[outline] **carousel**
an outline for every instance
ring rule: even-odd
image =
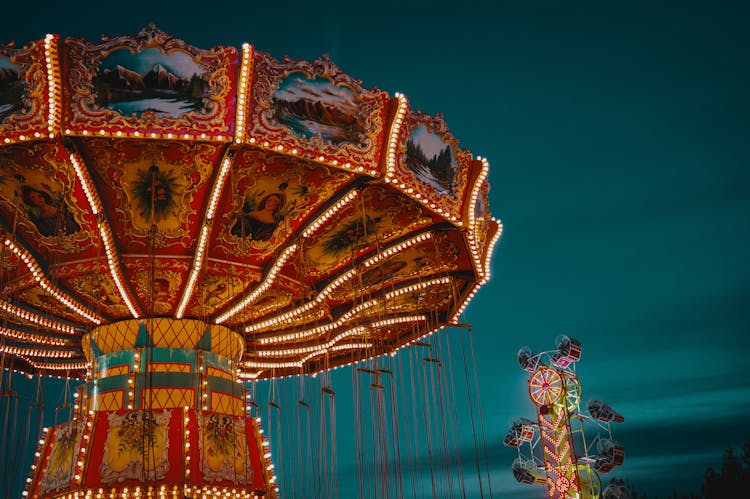
[[[103,37],[99,42],[50,35],[22,46],[0,44],[0,390],[4,398],[4,445],[11,443],[12,379],[57,377],[76,382],[70,420],[41,430],[23,498],[278,497],[279,489],[269,444],[249,388],[261,380],[308,376],[397,354],[447,327],[462,326],[462,312],[489,277],[492,249],[503,228],[489,213],[488,161],[461,148],[441,117],[413,110],[405,96],[365,87],[324,56],[314,61],[277,60],[251,46],[196,48],[150,25],[134,36]]]

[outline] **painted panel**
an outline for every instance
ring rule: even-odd
[[[173,417],[174,410],[136,410],[134,411],[119,411],[108,413],[99,413],[95,434],[101,441],[99,443],[102,453],[91,453],[88,471],[87,486],[94,487],[103,485],[120,484],[131,481],[138,483],[142,481],[144,477],[148,480],[164,480],[173,483],[180,474],[181,441],[182,425],[179,417]]]
[[[458,142],[448,130],[447,126],[441,116],[432,117],[418,112],[407,113],[401,132],[399,151],[393,173],[394,183],[411,196],[419,199],[450,220],[459,221],[462,215],[461,210],[467,189],[469,170],[472,160],[471,153],[458,147]]]
[[[81,444],[84,422],[80,421],[70,421],[54,428],[50,440],[49,452],[39,484],[39,496],[49,496],[70,489],[72,485],[76,460]]]
[[[435,223],[438,219],[432,216],[424,207],[384,186],[370,186],[363,190],[360,197],[329,219],[325,225],[309,238],[305,245],[305,259],[306,267],[304,279],[312,282],[329,276],[348,265],[353,261],[374,250],[378,247],[384,247],[394,240]]]
[[[254,67],[248,134],[256,142],[272,149],[283,148],[317,160],[321,154],[329,162],[335,160],[342,166],[356,170],[358,166],[371,175],[379,174],[378,163],[384,140],[384,126],[388,98],[386,93],[377,89],[364,90],[360,82],[346,75],[325,56],[312,62],[286,60],[280,63],[265,53],[257,52]]]
[[[458,270],[461,264],[459,257],[459,246],[453,241],[442,235],[437,235],[431,239],[417,244],[382,260],[377,264],[367,268],[362,268],[360,273],[347,283],[339,287],[329,295],[329,300],[334,303],[352,301],[382,289],[395,288],[401,282],[412,280],[425,280],[437,275],[441,275]]]
[[[70,100],[63,109],[63,127],[71,133],[81,135],[103,131],[104,135],[118,133],[134,136],[134,131],[141,130],[142,135],[169,136],[204,139],[208,137],[230,140],[233,134],[235,101],[238,65],[238,54],[234,47],[196,48],[161,31],[152,24],[133,37],[127,36],[104,38],[99,45],[80,39],[66,38],[63,53],[63,77],[71,93]]]
[[[228,482],[234,484],[245,484],[253,482],[253,471],[248,458],[247,446],[243,445],[246,438],[246,419],[239,417],[234,417],[223,414],[203,412],[197,414],[200,433],[200,467],[201,479],[205,482],[221,485]]]
[[[308,217],[332,198],[353,179],[353,175],[330,167],[305,163],[294,158],[252,150],[243,150],[235,157],[232,174],[223,192],[214,229],[214,242],[210,251],[218,256],[243,257],[243,260],[255,263],[265,262],[302,224]]]
[[[91,139],[82,148],[92,171],[92,178],[105,202],[105,209],[113,229],[118,235],[124,252],[137,252],[154,251],[158,254],[186,254],[193,249],[202,219],[199,213],[204,207],[220,155],[221,149],[213,144],[201,143],[142,141],[114,141],[103,139]]]
[[[0,152],[0,208],[3,219],[16,221],[16,231],[29,241],[32,247],[46,257],[51,250],[64,255],[76,254],[79,258],[87,250],[91,250],[98,237],[91,216],[86,214],[90,211],[84,193],[79,190],[73,168],[69,164],[65,150],[55,143],[37,143],[32,145],[18,145],[2,148]]]
[[[47,122],[49,111],[47,70],[45,62],[45,53],[44,40],[39,40],[30,43],[21,48],[16,48],[14,44],[0,45],[0,138],[7,139],[12,142],[32,139],[48,135]]]

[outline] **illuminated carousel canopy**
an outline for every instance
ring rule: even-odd
[[[487,161],[460,148],[441,116],[429,116],[411,108],[405,96],[368,88],[344,73],[325,56],[314,61],[278,60],[249,46],[198,49],[151,26],[134,36],[105,37],[98,43],[52,35],[21,47],[0,44],[0,214],[2,282],[0,352],[13,359],[12,369],[22,372],[75,377],[111,377],[117,356],[147,351],[157,359],[162,349],[179,352],[188,370],[210,366],[232,378],[250,379],[310,373],[393,352],[448,324],[455,324],[478,288],[489,278],[491,250],[502,229],[488,210]],[[121,363],[129,370],[135,364],[130,356]]]

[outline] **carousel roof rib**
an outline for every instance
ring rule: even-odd
[[[204,263],[208,249],[210,232],[213,228],[213,224],[215,216],[217,203],[221,194],[236,151],[230,149],[231,145],[227,145],[222,155],[220,162],[220,168],[213,186],[211,192],[202,224],[200,235],[196,243],[196,249],[191,267],[191,271],[186,284],[184,287],[176,310],[174,316],[178,319],[182,318],[188,303],[191,298],[199,275]]]
[[[95,217],[101,243],[105,252],[109,271],[120,297],[126,304],[133,318],[138,318],[142,316],[143,305],[133,299],[134,294],[132,289],[123,276],[120,253],[113,235],[107,213],[103,208],[100,195],[88,172],[89,168],[73,143],[72,139],[68,139],[65,146],[69,151],[70,161],[74,168],[78,182],[84,191],[92,213]]]
[[[68,291],[56,285],[34,256],[15,235],[5,234],[3,237],[3,243],[26,267],[35,284],[51,295],[53,298],[66,307],[67,310],[95,325],[102,323],[106,319],[90,309],[71,296]]]

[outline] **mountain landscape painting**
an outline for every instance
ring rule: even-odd
[[[337,146],[343,143],[362,145],[366,137],[364,110],[355,93],[347,87],[334,85],[326,78],[308,80],[300,77],[300,73],[294,73],[281,81],[278,90],[273,94],[271,106],[274,120],[286,126],[296,135],[307,140],[317,135],[324,141]]]
[[[0,54],[0,124],[4,123],[7,117],[20,111],[23,107],[23,101],[26,90],[26,86],[25,82],[19,75],[19,68],[13,64],[8,56]]]
[[[455,179],[457,164],[452,152],[450,145],[445,143],[439,135],[429,131],[425,125],[419,125],[414,130],[406,144],[406,165],[422,183],[431,185],[441,193],[453,195],[455,190]]]
[[[93,79],[97,105],[115,111],[124,116],[140,117],[144,112],[152,112],[161,117],[177,118],[188,112],[201,112],[205,110],[204,100],[208,97],[209,85],[203,77],[203,68],[184,52],[177,51],[169,54],[163,54],[157,49],[151,48],[134,54],[126,49],[116,50],[103,59],[97,75]]]

